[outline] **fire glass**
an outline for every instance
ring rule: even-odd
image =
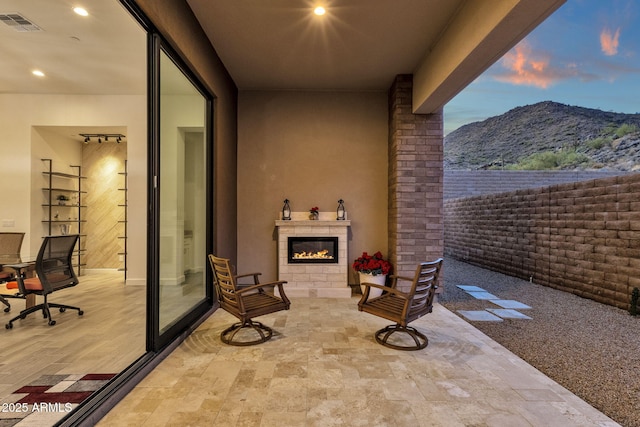
[[[288,263],[338,263],[338,237],[288,237]]]

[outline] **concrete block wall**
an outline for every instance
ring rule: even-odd
[[[468,197],[538,187],[549,186],[562,183],[568,183],[628,174],[628,171],[597,170],[574,171],[562,170],[528,171],[492,170],[444,170],[444,199]]]
[[[640,173],[613,177],[467,198],[445,200],[445,254],[467,262],[565,291],[623,309],[628,309],[631,293],[634,287],[640,287]]]

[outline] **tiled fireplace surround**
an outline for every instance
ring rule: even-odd
[[[306,215],[296,215],[301,213],[294,212],[291,220],[277,220],[276,225],[278,232],[278,279],[288,281],[285,287],[287,296],[296,297],[318,297],[351,298],[351,289],[348,284],[348,230],[351,224],[349,220],[335,221],[335,212],[321,212],[319,221],[306,219]],[[288,237],[338,237],[338,263],[296,263],[292,264],[288,263]]]

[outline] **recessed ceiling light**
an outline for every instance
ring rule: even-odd
[[[89,14],[87,10],[81,7],[74,7],[73,10],[75,13],[81,16],[88,16]]]
[[[314,13],[319,16],[324,15],[326,11],[324,7],[319,6],[314,9]]]
[[[39,77],[43,77],[45,76],[44,72],[43,72],[39,70],[34,70],[33,69],[32,74]]]

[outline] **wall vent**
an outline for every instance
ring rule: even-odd
[[[0,21],[4,23],[12,28],[16,31],[21,32],[29,32],[42,31],[42,29],[30,21],[19,13],[5,13],[0,15]]]

